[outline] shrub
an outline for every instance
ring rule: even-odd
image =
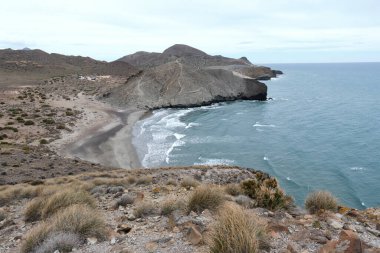
[[[224,189],[226,193],[232,196],[237,196],[241,194],[242,194],[242,190],[239,184],[230,184],[226,185]]]
[[[84,191],[73,190],[69,190],[55,193],[47,199],[46,203],[43,207],[41,214],[41,217],[44,219],[50,216],[58,211],[63,208],[76,204],[84,204],[94,208],[96,207],[95,199],[88,194],[88,193]]]
[[[260,246],[260,242],[265,238],[264,228],[260,223],[258,218],[252,214],[250,215],[239,206],[231,203],[227,203],[220,209],[219,216],[211,231],[209,240],[210,248],[210,252],[215,253],[225,253],[248,252],[252,253],[259,252]]]
[[[145,202],[140,202],[136,207],[133,213],[135,217],[139,218],[154,214],[155,212],[156,214],[156,209],[155,205],[151,202],[143,201]]]
[[[51,118],[46,118],[48,119],[43,119],[43,123],[48,124],[53,124],[56,122]]]
[[[68,110],[64,113],[66,113],[66,116],[72,116],[75,114],[71,111]]]
[[[169,179],[166,183],[166,185],[170,185],[177,186],[177,181],[173,179]]]
[[[40,144],[45,145],[43,144],[48,144],[48,141],[45,139],[41,139],[40,142]]]
[[[36,221],[41,219],[41,212],[43,207],[46,202],[46,199],[44,198],[35,198],[27,204],[25,211],[24,210],[25,221],[30,222]]]
[[[60,129],[65,129],[65,127],[66,129],[65,124],[58,124],[56,127],[56,128],[62,130]]]
[[[30,231],[21,247],[21,253],[28,253],[38,250],[38,247],[48,241],[49,236],[62,232],[77,235],[82,242],[88,237],[95,237],[101,240],[106,238],[106,226],[103,218],[95,211],[91,208],[85,205],[73,205],[57,213],[47,221],[41,223],[36,227]]]
[[[170,198],[162,203],[161,208],[161,214],[164,215],[168,215],[172,213],[173,211],[183,209],[184,206],[186,205],[184,201],[182,200],[177,200],[173,198]]]
[[[186,176],[188,177],[184,177],[181,182],[181,186],[187,189],[190,189],[192,187],[194,188],[198,186],[200,183],[192,177]]]
[[[82,243],[79,236],[77,234],[65,232],[57,232],[48,236],[44,242],[40,245],[37,248],[34,252],[35,253],[50,253],[55,252],[58,250],[60,252],[71,252],[74,247],[77,247]]]
[[[336,198],[329,192],[325,191],[315,191],[317,192],[313,192],[308,195],[305,201],[305,207],[309,212],[313,214],[319,211],[327,210],[331,211],[335,211],[337,210],[338,202]]]
[[[279,187],[276,179],[267,177],[269,178],[260,179],[260,181],[254,179],[250,179],[246,180],[241,183],[241,187],[243,190],[244,194],[250,197],[255,200],[255,206],[260,207],[266,208],[270,210],[287,209],[291,204],[292,206],[293,201],[291,197],[286,195]]]
[[[7,216],[6,212],[4,210],[0,209],[0,222],[4,220]]]
[[[136,185],[148,184],[152,183],[153,179],[152,176],[140,176],[142,177],[138,177],[136,181]]]
[[[36,123],[32,122],[34,121],[28,120],[24,122],[24,125],[33,125]]]
[[[201,186],[196,188],[191,194],[187,205],[188,211],[202,212],[203,210],[208,209],[212,211],[215,211],[225,200],[224,196],[221,190],[214,186],[207,185],[203,185]]]
[[[114,206],[116,208],[120,207],[118,206],[122,206],[124,207],[128,205],[129,204],[133,204],[135,199],[134,197],[128,194],[124,194],[126,195],[122,195],[116,202]]]

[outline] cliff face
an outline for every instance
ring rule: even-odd
[[[134,54],[123,57],[118,61],[124,61],[134,65],[142,69],[140,73],[127,81],[126,83],[110,91],[108,99],[119,104],[135,105],[143,108],[182,107],[204,105],[216,102],[240,99],[244,99],[265,100],[267,95],[267,86],[257,80],[262,79],[269,79],[276,76],[276,72],[266,67],[257,66],[252,64],[245,58],[235,59],[219,56],[211,56],[197,49],[184,45],[175,45],[165,50],[163,53],[156,53],[138,52]]]

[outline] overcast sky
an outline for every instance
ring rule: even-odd
[[[25,47],[41,49],[48,52],[55,52],[64,54],[89,56],[96,59],[110,61],[137,51],[154,51],[159,52],[176,43],[187,44],[200,49],[210,54],[234,57],[247,56],[252,62],[259,63],[296,62],[347,62],[380,61],[380,0],[244,0],[225,1],[221,0],[189,0],[185,1],[175,0],[109,0],[105,1],[91,0],[4,0],[0,6],[0,48],[20,49]]]

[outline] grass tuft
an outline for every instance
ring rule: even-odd
[[[239,184],[227,184],[224,188],[225,192],[230,195],[233,196],[237,196],[243,193],[242,189]]]
[[[308,195],[305,201],[305,208],[312,214],[313,214],[320,211],[326,210],[333,211],[333,212],[337,211],[338,205],[338,201],[330,192],[326,191],[315,191],[317,192],[313,192]]]
[[[185,208],[183,207],[186,207],[186,205],[185,201],[181,199],[179,200],[178,200],[174,198],[169,198],[161,204],[161,214],[164,215],[169,215],[176,210],[180,210]]]
[[[187,189],[190,189],[191,187],[195,188],[196,187],[200,184],[199,181],[198,181],[192,177],[188,176],[187,176],[183,178],[181,182],[181,187],[183,187]]]
[[[62,232],[74,234],[79,237],[80,241],[84,241],[88,237],[95,237],[101,240],[105,239],[107,234],[106,226],[103,218],[95,211],[91,208],[85,205],[74,205],[59,211],[48,220],[41,223],[29,232],[24,242],[21,247],[21,253],[27,253],[37,251],[39,246],[43,245],[51,235]]]
[[[190,196],[187,206],[189,212],[192,211],[199,212],[197,213],[204,211],[202,210],[208,209],[212,211],[215,211],[220,205],[224,203],[225,199],[224,195],[222,190],[214,186],[206,185],[201,185],[194,190]]]
[[[265,230],[259,221],[259,218],[250,213],[250,215],[241,207],[235,204],[227,203],[219,210],[219,216],[211,231],[209,239],[210,252],[215,253],[225,253],[248,252],[252,253],[259,252],[260,246],[260,241],[265,237]]]
[[[140,218],[148,216],[156,213],[156,208],[154,204],[155,203],[144,201],[142,202],[140,202],[136,207],[133,213],[136,218]]]

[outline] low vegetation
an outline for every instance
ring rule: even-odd
[[[232,196],[237,196],[243,193],[241,186],[238,184],[229,184],[225,186],[224,189],[226,193]]]
[[[190,189],[191,187],[195,188],[196,187],[200,184],[199,181],[196,180],[192,177],[186,176],[188,177],[184,177],[181,182],[181,187],[183,187],[187,189]]]
[[[212,211],[216,211],[219,206],[224,203],[225,199],[222,189],[215,186],[207,185],[201,185],[194,190],[190,196],[187,206],[189,212],[194,211],[199,213],[206,209],[208,209]]]
[[[315,191],[317,192],[313,192],[308,195],[305,201],[305,208],[312,214],[317,213],[317,212],[326,210],[335,212],[336,210],[337,212],[338,205],[338,201],[330,192],[324,191]]]
[[[145,201],[138,203],[133,213],[136,218],[146,217],[147,216],[157,213],[157,210],[155,205],[154,204],[154,203],[146,201]]]
[[[182,210],[185,205],[185,201],[181,199],[169,198],[161,204],[161,214],[164,215],[169,215],[176,210]]]
[[[57,233],[70,233],[78,236],[81,242],[84,242],[87,237],[95,237],[101,240],[106,238],[106,226],[104,220],[94,209],[84,205],[73,205],[64,209],[63,209],[58,212],[48,220],[41,223],[29,232],[22,246],[21,251],[22,253],[37,252],[42,249],[38,248],[46,244],[51,236]],[[58,246],[66,245],[66,241],[64,241]],[[57,239],[55,241],[57,244]]]
[[[293,203],[292,197],[286,195],[279,187],[276,179],[272,178],[264,178],[260,177],[259,179],[249,179],[242,182],[241,186],[245,195],[249,196],[251,198],[255,201],[255,206],[260,207],[266,208],[270,210],[274,210],[285,209],[289,208]]]
[[[243,208],[235,204],[227,203],[220,208],[219,215],[215,224],[211,231],[209,240],[210,252],[215,253],[225,253],[248,252],[252,253],[259,252],[260,246],[260,242],[265,240],[265,230],[259,221],[259,218],[252,214],[248,214]]]

